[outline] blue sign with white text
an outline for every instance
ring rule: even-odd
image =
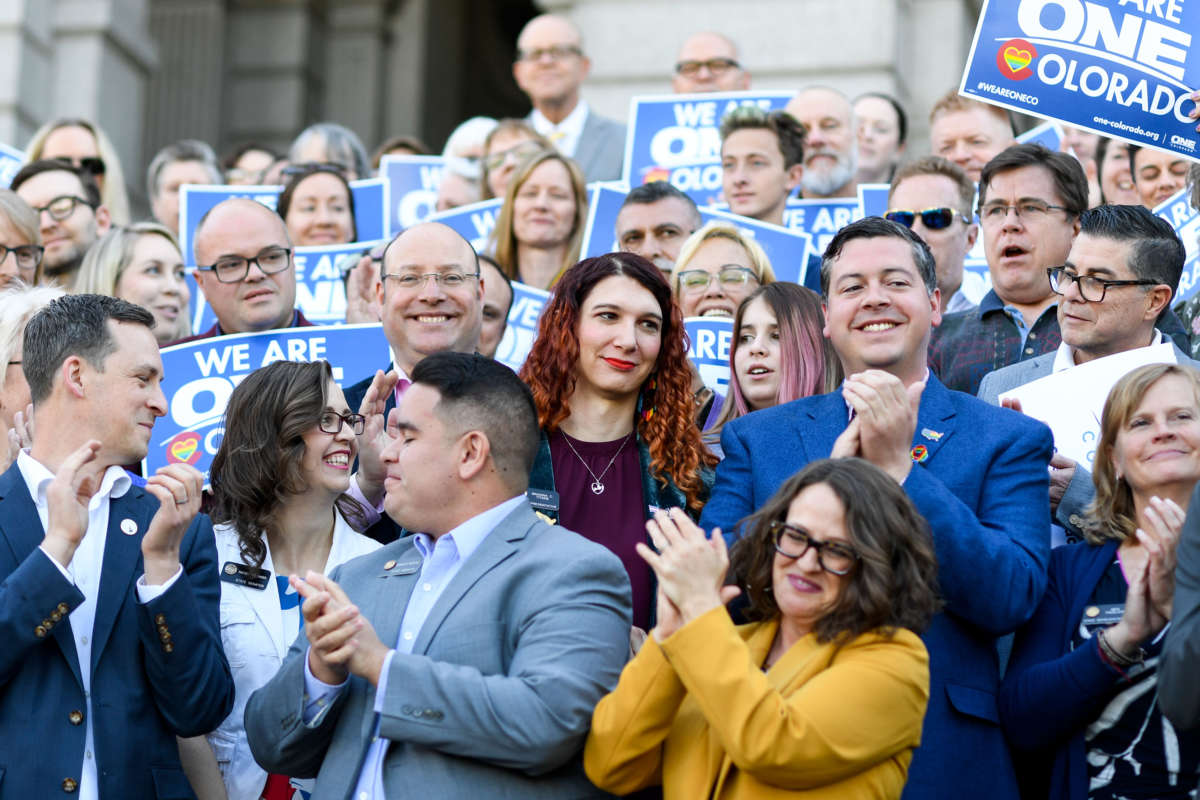
[[[1190,191],[1185,188],[1154,209],[1155,214],[1172,225],[1183,242],[1186,253],[1186,259],[1177,291],[1171,302],[1172,306],[1179,302],[1188,300],[1200,291],[1200,231],[1200,214],[1190,203]]]
[[[380,175],[388,181],[390,196],[390,229],[393,234],[419,223],[436,211],[438,191],[445,162],[441,156],[399,156],[387,155],[381,160]]]
[[[617,216],[628,192],[628,187],[616,182],[589,184],[589,205],[582,242],[580,259],[584,259],[616,251],[620,249],[616,231]]]
[[[622,181],[631,187],[656,180],[665,180],[692,197],[698,205],[709,205],[720,200],[722,189],[719,127],[725,113],[741,105],[756,105],[767,111],[783,108],[795,93],[776,91],[754,91],[633,97],[631,102]]]
[[[823,253],[835,234],[843,227],[861,218],[863,211],[858,198],[804,199],[791,197],[787,201],[784,213],[784,227],[790,230],[804,232],[812,236],[815,252],[819,255]]]
[[[1188,97],[1200,83],[1200,48],[1193,48],[1193,37],[1200,32],[1200,4],[1180,0],[985,0],[959,91],[975,99],[1062,122],[1103,135],[1196,158],[1199,151],[1196,122],[1187,116],[1196,105]]]
[[[429,215],[425,220],[441,222],[459,233],[470,242],[477,252],[490,252],[489,241],[504,198],[494,198],[489,200],[463,206]]]
[[[861,216],[884,216],[888,209],[888,197],[890,190],[890,184],[883,183],[879,184],[873,184],[859,183],[857,189]]]
[[[26,161],[26,154],[21,150],[0,143],[0,186],[7,188],[11,185],[13,179]]]
[[[512,285],[514,294],[512,305],[509,312],[506,328],[494,358],[515,371],[519,371],[530,351],[537,335],[539,319],[543,309],[550,297],[550,293],[513,280]]]
[[[332,364],[334,380],[344,388],[369,376],[387,359],[388,347],[379,324],[287,329],[256,333],[228,335],[165,348],[161,352],[164,369],[162,387],[168,402],[168,414],[156,421],[143,466],[143,474],[152,475],[160,468],[173,463],[188,463],[204,474],[207,481],[210,464],[220,444],[224,429],[223,415],[234,387],[251,372],[265,365],[282,360],[310,361],[324,359]]]
[[[1047,121],[1017,136],[1016,140],[1020,143],[1037,143],[1041,144],[1051,151],[1056,151],[1060,150],[1064,135],[1061,126],[1053,121]]]
[[[194,232],[204,214],[224,200],[239,197],[249,197],[274,210],[282,187],[277,186],[184,185],[180,188],[180,216],[179,241],[186,266],[195,266]],[[357,240],[364,242],[388,238],[389,221],[386,212],[389,194],[387,181],[381,177],[350,182],[354,200]]]
[[[730,353],[733,335],[733,322],[732,318],[708,317],[689,317],[684,320],[684,326],[689,339],[688,356],[696,367],[704,384],[715,391],[727,395],[730,376]]]

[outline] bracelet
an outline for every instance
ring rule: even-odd
[[[1139,646],[1135,655],[1129,656],[1118,652],[1108,641],[1105,635],[1108,629],[1102,629],[1097,636],[1098,644],[1102,658],[1120,671],[1123,668],[1144,663],[1146,652]]]

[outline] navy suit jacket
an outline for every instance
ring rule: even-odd
[[[999,678],[995,637],[1014,631],[1032,615],[1045,589],[1049,551],[1048,464],[1053,443],[1047,426],[1010,410],[992,407],[964,393],[948,390],[931,374],[921,399],[914,442],[927,448],[927,459],[914,465],[903,487],[930,525],[939,565],[939,586],[946,605],[922,637],[930,654],[931,687],[921,743],[910,768],[904,798],[970,797],[974,800],[1017,797],[1013,768],[999,725],[996,696]],[[788,478],[811,461],[829,457],[835,440],[848,424],[848,410],[840,390],[755,412],[726,424],[721,438],[725,458],[718,467],[715,486],[700,522],[707,529],[718,526],[730,536],[741,519],[761,507]]]
[[[185,571],[168,590],[147,605],[137,602],[135,581],[144,572],[140,542],[160,504],[153,496],[133,485],[125,495],[112,501],[93,631],[91,681],[94,743],[100,798],[194,798],[181,768],[175,736],[194,736],[214,730],[232,709],[234,686],[219,636],[219,588],[215,543],[209,518],[199,515],[184,536],[180,557]],[[65,779],[79,780],[84,757],[86,705],[68,613],[82,603],[83,595],[38,547],[44,536],[37,510],[16,464],[0,475],[0,642],[0,800],[61,796]],[[138,526],[134,536],[121,532],[121,522],[128,519]]]

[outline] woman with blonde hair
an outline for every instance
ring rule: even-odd
[[[521,162],[510,182],[492,236],[494,258],[509,278],[540,289],[551,289],[566,270],[578,261],[587,212],[587,196],[583,173],[572,160],[551,149],[538,151]]]
[[[36,212],[16,193],[8,189],[0,189],[0,289],[18,280],[28,285],[36,285],[41,279],[41,265],[44,249],[41,245],[40,227]]]
[[[757,242],[730,223],[714,220],[693,233],[682,245],[670,279],[672,291],[685,317],[708,316],[733,317],[740,303],[757,288],[775,281],[775,273],[765,252]]]
[[[126,185],[119,157],[111,141],[100,127],[89,121],[78,118],[60,118],[45,124],[35,133],[26,147],[27,164],[43,159],[64,159],[92,173],[101,191],[101,204],[108,209],[113,224],[120,225],[128,224],[131,218]]]
[[[153,222],[141,222],[123,227],[115,227],[90,248],[84,258],[74,286],[75,293],[90,293],[112,296],[143,306],[155,316],[154,333],[161,347],[192,334],[189,310],[190,291],[185,279],[183,260],[177,240],[166,227]]]
[[[999,697],[1000,718],[1016,759],[1024,796],[1076,800],[1125,797],[1192,798],[1200,771],[1200,733],[1175,730],[1157,707],[1157,671],[1164,630],[1172,617],[1176,550],[1191,496],[1200,478],[1200,372],[1174,363],[1142,366],[1121,378],[1109,393],[1102,415],[1093,476],[1096,492],[1083,527],[1086,541],[1052,550],[1045,595],[1031,619],[1017,633],[1012,656]]]
[[[541,150],[554,150],[552,143],[533,129],[527,121],[522,119],[509,118],[499,120],[484,139],[481,160],[482,168],[480,181],[481,187],[481,200],[504,197],[513,173],[525,158]]]

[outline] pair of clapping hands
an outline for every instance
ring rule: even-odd
[[[1182,508],[1172,500],[1152,496],[1144,513],[1148,523],[1146,527],[1137,529],[1135,533],[1140,548],[1122,549],[1122,564],[1128,585],[1124,612],[1119,622],[1106,631],[1106,639],[1118,652],[1128,654],[1160,633],[1172,616],[1175,581],[1176,551],[1186,515]]]
[[[342,588],[332,579],[310,570],[303,579],[295,575],[289,576],[289,583],[304,600],[301,609],[306,637],[309,643],[308,666],[314,677],[326,684],[339,685],[352,673],[377,686],[389,648],[382,643],[371,624],[350,600]]]

